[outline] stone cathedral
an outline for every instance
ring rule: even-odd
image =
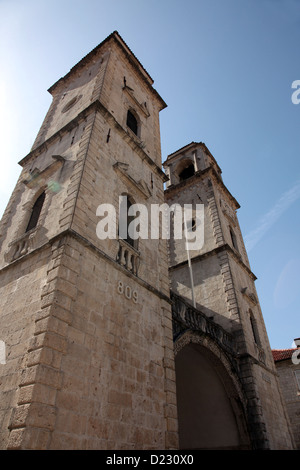
[[[255,276],[251,270],[236,214],[239,204],[223,183],[220,166],[203,142],[192,142],[168,156],[162,165],[159,114],[167,105],[152,85],[154,81],[117,32],[113,32],[49,89],[53,99],[31,150],[20,162],[22,170],[0,224],[0,338],[3,352],[0,367],[0,449],[126,449],[147,450],[178,449],[290,449],[294,446],[255,286]],[[99,204],[112,204],[118,215],[120,197],[125,195],[129,209],[134,204],[141,204],[150,211],[152,205],[201,205],[204,209],[204,243],[188,252],[183,238],[138,238],[117,236],[101,239],[97,234]],[[197,221],[191,218],[189,231]]]

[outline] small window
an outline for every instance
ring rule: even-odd
[[[237,251],[238,249],[238,247],[236,237],[232,229],[230,228],[229,227],[231,239],[232,245]]]
[[[138,133],[138,122],[136,118],[133,113],[129,110],[128,109],[127,116],[127,121],[126,123],[128,127],[132,130],[133,133],[137,135]]]
[[[250,319],[251,326],[252,330],[253,337],[255,342],[258,346],[260,346],[260,342],[258,332],[256,321],[254,318],[254,317],[253,313],[251,309],[249,309]]]
[[[179,175],[180,182],[181,181],[183,181],[189,178],[195,174],[194,166],[195,165],[191,164],[184,169],[183,169]]]
[[[26,230],[26,232],[36,227],[38,222],[43,205],[45,198],[45,192],[43,192],[37,199],[32,209],[31,216],[28,223]]]

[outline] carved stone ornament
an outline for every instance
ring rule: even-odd
[[[134,178],[131,174],[129,170],[129,165],[125,163],[122,162],[118,162],[113,165],[114,169],[131,185],[142,194],[144,198],[148,199],[152,194],[148,186],[145,182],[145,181],[141,179],[137,181]]]

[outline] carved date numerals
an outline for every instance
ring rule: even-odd
[[[131,300],[135,303],[139,302],[138,301],[138,295],[137,291],[132,289],[130,286],[126,285],[121,281],[118,281],[117,291],[120,295],[124,295],[126,299]]]

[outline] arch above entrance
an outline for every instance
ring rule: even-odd
[[[209,338],[201,336],[191,332],[187,332],[175,342],[175,361],[179,434],[179,440],[180,448],[199,449],[244,449],[251,448],[247,430],[244,410],[245,404],[238,380],[234,375],[230,364],[218,346]]]

